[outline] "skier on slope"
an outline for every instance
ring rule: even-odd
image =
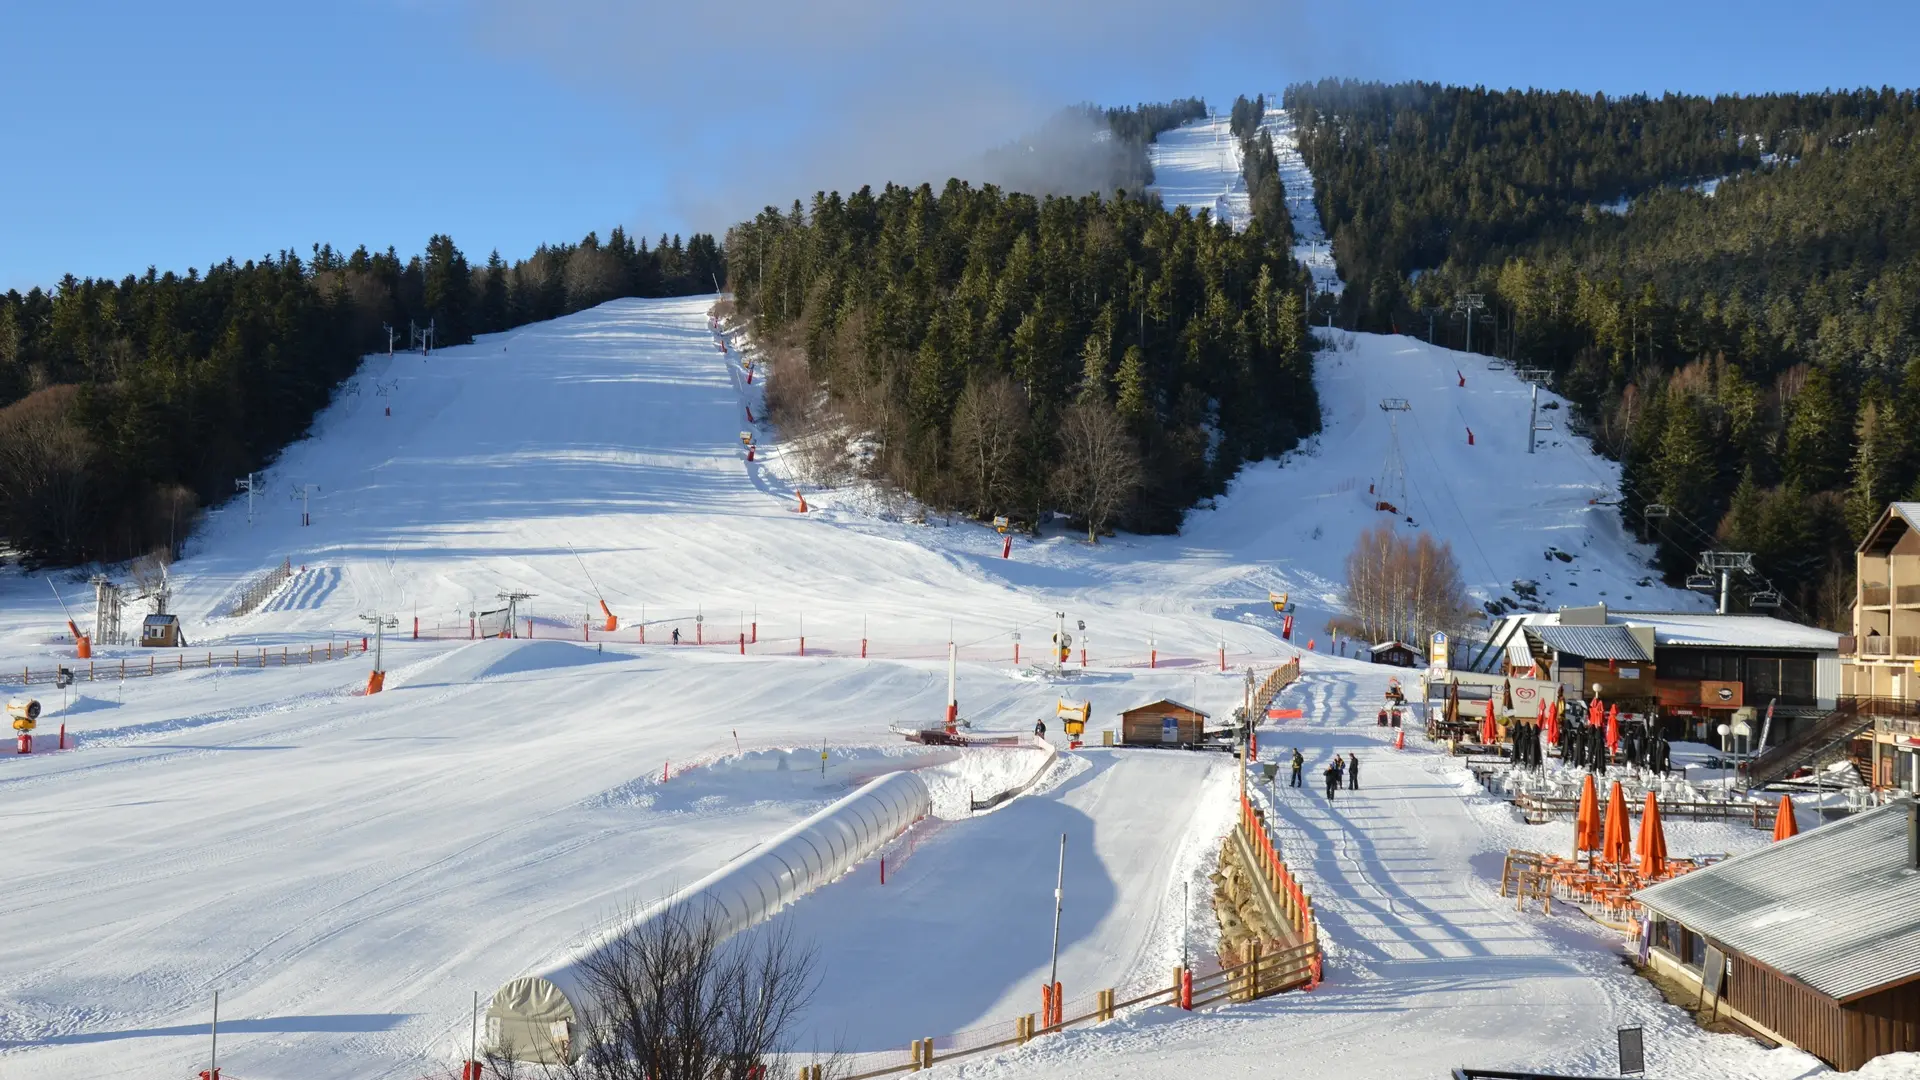
[[[1043,739],[1046,737],[1047,729],[1043,718],[1035,720],[1034,733],[1035,737]]]
[[[1304,761],[1303,756],[1298,748],[1294,748],[1291,757],[1291,786],[1296,788],[1301,786],[1302,772]]]
[[[1324,772],[1326,788],[1326,796],[1330,802],[1334,800],[1341,772],[1339,765],[1335,763],[1328,766]]]
[[[1347,782],[1347,787],[1352,790],[1359,790],[1358,778],[1359,768],[1357,754],[1348,755]]]
[[[680,643],[680,632],[677,627],[672,630],[671,638],[672,644],[677,645]]]
[[[1333,782],[1336,789],[1343,785],[1345,769],[1344,758],[1336,753],[1332,761]]]

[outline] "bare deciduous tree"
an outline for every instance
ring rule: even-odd
[[[570,1031],[571,1044],[542,1055],[557,1063],[533,1065],[500,1054],[489,1059],[490,1072],[503,1078],[532,1075],[553,1080],[766,1080],[793,1055],[798,1023],[818,984],[815,955],[775,922],[726,940],[712,920],[676,904],[595,952],[582,963],[587,1001],[576,1003],[581,1013]]]
[[[1021,391],[1005,375],[969,381],[959,398],[951,424],[950,444],[955,470],[976,515],[983,516],[1008,509],[1018,496],[1018,458],[1028,430],[1028,411]]]
[[[1391,523],[1384,522],[1362,532],[1347,560],[1347,606],[1352,626],[1370,641],[1401,640],[1421,649],[1433,631],[1459,632],[1474,610],[1449,544],[1436,541],[1424,532],[1414,541],[1399,534]]]
[[[78,389],[71,385],[46,388],[0,410],[0,534],[14,539],[15,546],[72,555],[79,550],[92,499],[89,468],[94,447],[71,415]]]
[[[1062,453],[1052,484],[1053,495],[1074,515],[1086,524],[1090,542],[1097,542],[1098,535],[1131,501],[1141,482],[1141,465],[1132,438],[1113,409],[1102,401],[1071,405],[1062,412],[1059,431]]]

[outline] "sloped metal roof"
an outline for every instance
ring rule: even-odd
[[[1646,907],[1836,999],[1846,1001],[1920,976],[1920,873],[1908,864],[1908,799],[1822,826],[1786,840],[1641,890],[1635,895]]]
[[[1507,661],[1510,665],[1519,666],[1529,666],[1536,663],[1530,647],[1524,635],[1516,635],[1514,639],[1509,641],[1506,648]]]
[[[1619,625],[1588,626],[1536,625],[1527,627],[1527,633],[1537,638],[1555,651],[1592,659],[1607,659],[1645,662],[1651,660],[1627,628]]]

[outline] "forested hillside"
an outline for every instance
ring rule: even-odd
[[[1340,316],[1356,328],[1435,334],[1460,347],[1468,329],[1453,305],[1461,294],[1482,293],[1488,306],[1473,331],[1473,348],[1553,370],[1603,449],[1624,461],[1626,525],[1658,545],[1669,579],[1679,581],[1707,547],[1753,551],[1762,574],[1787,594],[1790,614],[1835,623],[1845,617],[1853,541],[1885,500],[1920,491],[1920,279],[1920,105],[1913,91],[1661,99],[1325,81],[1287,91],[1348,290]]]
[[[712,291],[725,268],[711,236],[638,245],[617,229],[608,239],[548,247],[510,265],[495,254],[475,268],[447,236],[433,237],[423,257],[316,247],[308,260],[290,254],[179,275],[149,272],[117,281],[65,278],[55,290],[0,295],[0,541],[34,563],[126,558],[183,542],[199,507],[231,497],[234,479],[262,466],[304,432],[337,384],[356,369],[363,355],[388,348],[387,325],[406,348],[409,323],[434,324],[440,345],[589,307],[615,297],[676,295]]]
[[[769,394],[789,430],[813,430],[830,455],[852,438],[871,474],[934,505],[1033,523],[1045,509],[1067,510],[1096,534],[1107,519],[1147,532],[1173,530],[1192,503],[1220,490],[1242,462],[1282,452],[1319,427],[1299,273],[1291,259],[1285,215],[1238,234],[1225,225],[1134,198],[1036,198],[955,181],[938,194],[928,186],[822,194],[784,214],[772,208],[728,233],[729,276],[738,301],[775,359]],[[1121,490],[1104,508],[1086,489],[1104,482]]]

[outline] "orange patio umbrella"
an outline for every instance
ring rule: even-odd
[[[1620,739],[1619,724],[1619,711],[1617,703],[1609,706],[1607,711],[1605,739],[1609,754],[1618,753]]]
[[[1666,872],[1667,848],[1655,793],[1649,790],[1646,795],[1636,848],[1639,859],[1639,872],[1643,879],[1654,880],[1663,877]]]
[[[1798,833],[1797,822],[1790,796],[1782,795],[1777,812],[1773,838],[1775,842],[1793,837]]]
[[[1620,781],[1613,781],[1604,820],[1604,831],[1599,858],[1606,862],[1621,865],[1630,863],[1632,859],[1629,820],[1623,789]]]
[[[1592,773],[1584,775],[1582,789],[1575,820],[1574,858],[1578,858],[1582,852],[1599,850],[1601,846],[1601,829],[1596,787]]]
[[[1495,708],[1494,703],[1490,698],[1487,703],[1486,711],[1482,727],[1482,743],[1489,745],[1497,744],[1499,740],[1499,734],[1495,716]]]

